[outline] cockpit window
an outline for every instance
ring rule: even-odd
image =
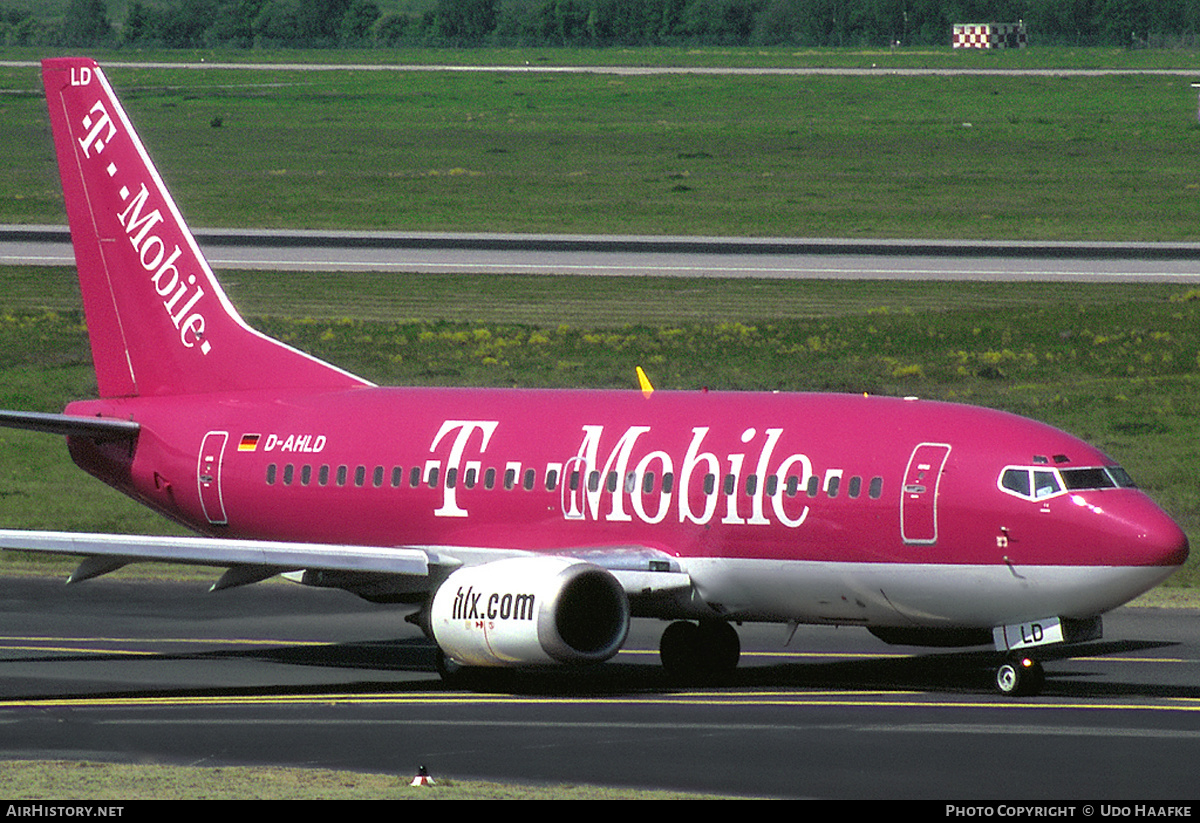
[[[1062,489],[1055,472],[1048,470],[1033,470],[1034,482],[1034,495],[1035,499],[1043,499],[1054,495],[1061,491]]]
[[[1120,466],[1049,469],[1044,465],[1023,467],[1005,467],[998,481],[998,486],[1007,493],[1030,500],[1042,500],[1069,491],[1076,491],[1136,487],[1132,479]]]
[[[1022,469],[1010,468],[1004,470],[1001,479],[1001,487],[1022,497],[1028,497],[1031,495],[1030,474],[1028,469]]]
[[[1136,487],[1136,484],[1128,473],[1122,467],[1113,465],[1105,468],[1118,487],[1127,488]]]
[[[1103,468],[1083,468],[1079,469],[1064,469],[1060,471],[1064,484],[1068,490],[1112,488],[1116,485]]]

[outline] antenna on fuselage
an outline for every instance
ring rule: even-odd
[[[641,366],[637,366],[636,369],[639,385],[644,397],[649,398],[653,392],[654,389],[648,377]]]

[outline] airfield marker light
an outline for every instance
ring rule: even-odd
[[[425,765],[421,765],[416,776],[409,785],[414,787],[421,786],[431,786],[436,785],[434,780],[429,774]]]

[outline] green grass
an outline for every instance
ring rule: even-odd
[[[228,272],[224,277],[232,298],[258,328],[381,384],[633,388],[635,365],[646,368],[658,389],[827,390],[922,396],[1001,408],[1050,422],[1094,443],[1115,456],[1194,538],[1200,537],[1200,324],[1200,292],[1166,284],[849,282],[511,276]],[[0,268],[0,406],[55,411],[71,399],[96,391],[70,270]],[[56,438],[0,429],[0,524],[8,526],[159,533],[169,526],[144,509],[119,497],[73,468]],[[1175,581],[1195,582],[1200,560],[1192,560]]]
[[[1181,77],[749,77],[393,72],[310,72],[113,68],[111,76],[182,208],[194,225],[415,230],[886,237],[978,237],[1027,239],[1200,240],[1200,136],[1194,92]],[[0,67],[0,120],[8,150],[0,158],[0,222],[63,222],[61,199],[36,70]]]
[[[193,224],[435,230],[1196,240],[1200,234],[1200,138],[1194,93],[1180,77],[725,77],[187,70],[114,68],[112,76],[177,198]],[[1200,344],[1194,297],[1165,285],[854,283],[227,272],[222,277],[235,302],[266,331],[382,383],[559,386],[632,386],[634,365],[644,365],[661,388],[829,389],[942,397],[1000,407],[1047,420],[1111,450],[1194,534],[1199,533],[1197,406]],[[94,389],[70,271],[7,268],[0,284],[0,349],[0,406],[51,410]],[[33,526],[157,532],[164,524],[135,504],[118,501],[70,466],[52,438],[0,431],[0,522]],[[0,156],[0,222],[62,222],[61,197],[36,70],[0,66],[0,117],[9,151]],[[530,62],[742,65],[798,63],[847,65],[880,54],[767,50],[565,50],[527,54]],[[933,51],[886,55],[888,60],[971,66],[1191,65],[1194,54],[1054,50],[988,55]],[[513,53],[494,50],[360,55],[239,53],[237,59],[512,62]]]
[[[260,64],[295,62],[319,64],[502,66],[552,67],[557,66],[761,68],[832,67],[841,68],[1038,69],[1189,69],[1200,67],[1200,49],[1134,49],[1102,47],[1033,47],[1017,50],[955,50],[948,45],[944,47],[874,48],[803,48],[779,46],[716,47],[642,47],[566,48],[534,47],[428,48],[308,50],[261,49],[141,49],[93,50],[88,54],[103,61],[192,62],[197,61]],[[32,60],[54,55],[55,49],[0,47],[0,60]],[[64,57],[79,50],[60,50]]]
[[[749,79],[193,72],[120,69],[111,73],[184,211],[197,225],[713,234],[1197,240],[1197,140],[1194,95],[1181,78],[1042,79],[756,78]],[[632,387],[634,365],[646,366],[657,386],[863,390],[964,400],[1026,413],[1072,431],[1111,451],[1196,539],[1200,536],[1200,327],[1192,294],[1160,285],[789,282],[223,272],[230,294],[255,324],[382,383]],[[447,781],[434,790],[409,789],[398,777],[310,771],[6,762],[0,766],[0,795],[16,799],[180,797],[528,797],[532,789]],[[1196,67],[1195,53],[1034,49],[997,55],[906,51],[663,50],[308,53],[312,61],[716,65]],[[96,391],[70,270],[0,267],[0,407],[53,411]],[[79,472],[56,437],[0,429],[0,526],[164,533],[177,528]],[[0,222],[63,222],[61,198],[36,71],[0,67],[0,117],[7,151],[0,154]],[[264,62],[297,55],[250,52],[206,57]],[[594,797],[593,789],[555,787],[548,796]],[[0,552],[0,569],[28,568],[31,561]],[[1195,583],[1200,561],[1192,560],[1174,582]],[[1179,591],[1159,589],[1147,603],[1169,603]]]
[[[70,800],[105,801],[226,799],[231,800],[493,800],[514,799],[539,800],[557,799],[578,800],[632,799],[651,800],[695,799],[723,799],[720,795],[569,785],[530,786],[434,777],[435,786],[411,787],[412,775],[388,775],[318,769],[292,769],[265,767],[190,767],[153,764],[111,764],[91,762],[43,761],[4,761],[0,763],[0,795],[11,801],[34,800]]]

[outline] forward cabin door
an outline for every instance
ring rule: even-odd
[[[576,456],[565,462],[562,470],[561,491],[561,507],[565,519],[572,520],[580,520],[585,519],[586,499],[585,483],[587,483],[588,463],[583,457]]]
[[[908,544],[936,545],[938,533],[937,508],[938,489],[943,469],[951,449],[950,444],[934,443],[921,443],[915,447],[909,459],[901,492],[901,532],[903,541]]]
[[[204,514],[210,524],[217,525],[228,525],[221,492],[221,469],[224,449],[228,440],[228,431],[211,431],[205,435],[198,455],[197,478],[200,500]]]

